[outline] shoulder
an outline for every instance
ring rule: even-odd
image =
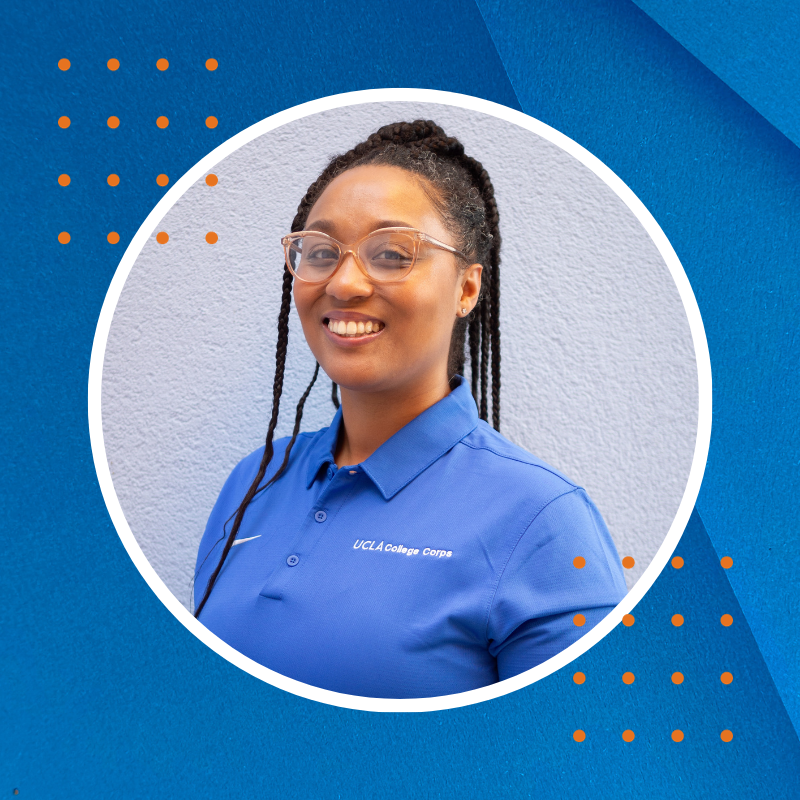
[[[482,473],[492,482],[502,486],[504,494],[517,491],[528,495],[532,493],[542,506],[561,495],[573,492],[581,487],[553,466],[510,441],[483,420],[479,420],[475,429],[461,440],[460,444],[466,448],[470,459],[475,461]]]
[[[247,489],[258,473],[264,456],[266,445],[262,445],[239,460],[233,469],[223,489],[223,493],[230,491],[242,494]],[[283,462],[287,448],[291,440],[290,435],[273,440],[273,453],[262,480],[260,484],[266,483],[275,473]],[[291,450],[287,469],[295,465],[316,437],[326,429],[319,431],[298,433]]]

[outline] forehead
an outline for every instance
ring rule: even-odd
[[[362,165],[345,171],[332,180],[314,204],[309,214],[307,225],[322,220],[334,223],[340,228],[367,227],[377,222],[391,221],[416,227],[435,226],[442,231],[440,216],[423,187],[424,178],[399,167],[387,165]]]

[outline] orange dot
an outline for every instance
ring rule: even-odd
[[[166,174],[159,174],[156,179],[157,184],[162,187],[168,185],[169,179]]]
[[[726,556],[721,559],[721,565],[725,570],[729,569],[733,566],[733,562],[732,557]]]
[[[684,733],[680,730],[677,729],[672,732],[671,736],[672,740],[676,742],[681,742],[684,738]]]
[[[623,682],[628,685],[632,684],[636,678],[632,672],[625,672],[622,677]]]
[[[622,619],[623,624],[627,627],[629,627],[633,625],[635,621],[635,617],[631,614],[625,614]]]
[[[58,241],[62,244],[66,244],[70,242],[71,238],[70,234],[67,232],[61,232],[58,236]]]
[[[166,128],[169,124],[168,118],[164,116],[159,116],[156,122],[157,126],[162,129]]]
[[[218,235],[214,232],[208,232],[205,238],[207,243],[211,244],[215,244],[218,240]]]
[[[162,231],[157,234],[156,239],[159,244],[163,244],[167,243],[169,239],[169,235],[166,232]]]
[[[732,741],[733,736],[732,731],[726,729],[721,732],[720,737],[724,742],[728,742]]]
[[[727,627],[731,626],[733,622],[733,617],[729,614],[725,614],[721,617],[720,621],[723,626]]]
[[[677,627],[682,626],[684,622],[683,616],[679,614],[675,614],[671,619],[673,625]]]
[[[58,181],[59,185],[64,186],[68,186],[72,180],[68,174],[62,174],[58,176]]]
[[[631,556],[627,556],[622,559],[622,564],[625,569],[631,569],[635,565],[635,561]]]
[[[585,731],[578,729],[573,734],[573,739],[577,742],[583,742],[586,737]]]
[[[120,66],[119,60],[115,58],[111,58],[107,63],[108,70],[114,71],[118,70]]]
[[[585,615],[578,613],[573,618],[573,623],[579,627],[584,625],[586,621]]]
[[[573,566],[578,569],[582,569],[586,564],[585,557],[579,556],[574,558],[573,562]]]
[[[206,118],[205,124],[208,128],[212,129],[217,127],[218,123],[217,117],[210,116]]]
[[[680,672],[674,672],[671,677],[673,684],[679,685],[683,683],[684,679],[684,675]]]
[[[65,71],[69,70],[71,66],[70,60],[66,58],[63,58],[58,61],[58,66],[60,70]]]
[[[622,733],[622,737],[625,742],[632,742],[635,737],[634,731],[628,729]]]
[[[169,66],[168,60],[164,58],[159,58],[156,63],[158,70],[163,71],[167,70]]]
[[[725,672],[721,674],[720,679],[723,684],[729,685],[733,680],[733,674],[729,672]]]
[[[116,129],[120,124],[119,118],[115,116],[108,117],[107,123],[108,127],[112,129]]]
[[[58,120],[58,124],[62,129],[66,129],[70,126],[71,122],[70,118],[66,116],[61,116]]]
[[[579,685],[583,684],[585,682],[586,678],[585,674],[581,672],[576,672],[573,677],[574,682]]]
[[[210,174],[206,176],[205,181],[208,186],[213,186],[217,185],[218,181],[218,176],[214,174]]]
[[[107,184],[113,187],[119,185],[120,180],[118,175],[114,174],[110,174],[107,179]]]
[[[217,60],[213,58],[209,58],[205,63],[206,68],[210,71],[216,70],[218,66]]]
[[[116,232],[110,232],[107,236],[107,241],[111,244],[117,244],[120,240],[120,235]]]
[[[676,569],[681,569],[684,565],[684,559],[679,556],[674,556],[671,561],[672,566]]]

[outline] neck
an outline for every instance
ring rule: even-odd
[[[342,424],[335,452],[335,462],[339,467],[356,465],[367,459],[386,441],[398,431],[427,409],[447,396],[451,391],[447,377],[443,374],[435,378],[428,378],[411,387],[407,386],[378,392],[364,392],[341,387]]]

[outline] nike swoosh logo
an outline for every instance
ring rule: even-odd
[[[258,538],[260,538],[261,535],[251,537],[242,539],[238,539],[234,540],[233,545],[231,546],[233,546]]]

